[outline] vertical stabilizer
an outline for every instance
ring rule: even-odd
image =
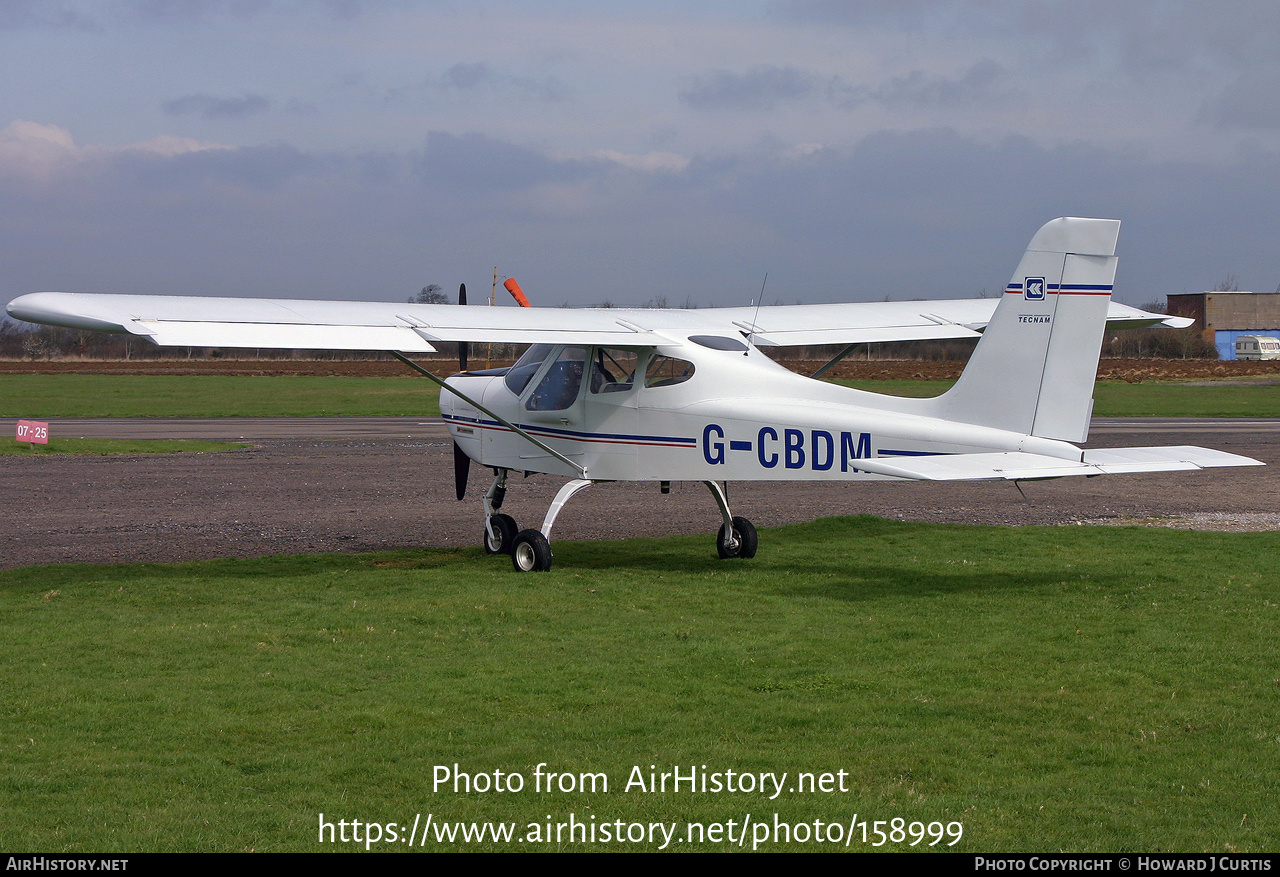
[[[957,385],[936,400],[937,417],[1077,443],[1087,437],[1096,371],[1116,269],[1115,248],[1120,221],[1069,217],[1050,221],[1035,234]]]

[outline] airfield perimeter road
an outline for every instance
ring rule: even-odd
[[[451,446],[441,422],[415,418],[184,419],[54,420],[52,434],[67,437],[244,439],[253,448],[238,452],[95,457],[0,455],[0,568],[59,562],[169,561],[201,558],[479,544],[482,517],[479,498],[489,482],[488,471],[473,466],[468,500],[454,499]],[[732,484],[729,497],[735,512],[764,527],[832,515],[866,513],[907,520],[964,523],[1047,524],[1150,521],[1206,529],[1280,529],[1280,420],[1096,419],[1088,447],[1198,444],[1258,458],[1268,466],[1023,483],[1026,501],[1012,484],[824,483]],[[676,484],[665,497],[655,484],[596,485],[573,498],[556,522],[555,540],[705,533],[710,553],[719,521],[713,500],[701,484]],[[524,526],[537,526],[562,479],[513,477],[505,508]],[[15,420],[0,420],[1,436],[12,436]]]

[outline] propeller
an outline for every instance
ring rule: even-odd
[[[471,460],[455,441],[453,448],[454,452],[454,467],[456,496],[459,501],[464,499],[468,481]],[[469,342],[462,341],[458,343],[459,367],[460,372],[466,372],[468,367]],[[458,305],[466,305],[466,289],[465,284],[460,284],[458,298]]]
[[[456,496],[459,501],[464,499],[467,486],[471,459],[455,441],[453,446],[454,452],[454,467]]]
[[[468,365],[469,343],[464,341],[458,343],[459,363],[459,370],[464,372],[467,371]],[[467,305],[465,282],[459,286],[458,305]]]

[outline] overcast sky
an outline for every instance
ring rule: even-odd
[[[1134,304],[1213,287],[1230,276],[1244,289],[1274,293],[1280,286],[1280,5],[1271,0],[1208,3],[1095,0],[773,0],[769,2],[437,2],[396,0],[3,0],[0,14],[0,302],[36,289],[403,300],[428,283],[488,291],[494,273],[516,276],[535,304],[748,303],[768,273],[766,303],[974,296],[1002,290],[1033,231],[1059,214],[1122,219],[1117,298]]]

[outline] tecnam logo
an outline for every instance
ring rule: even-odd
[[[1027,277],[1024,281],[1024,299],[1028,301],[1043,301],[1045,297],[1046,285],[1045,277]]]

